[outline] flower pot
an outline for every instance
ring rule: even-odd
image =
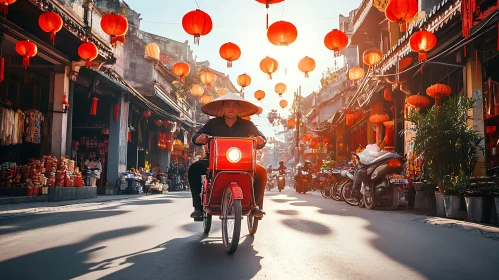
[[[484,210],[483,212],[484,201],[483,197],[465,197],[468,219],[469,222],[474,222],[478,223],[483,222],[484,218]]]
[[[421,211],[431,210],[435,210],[436,202],[436,195],[435,191],[431,190],[423,190],[419,191],[416,191],[414,208],[417,210],[423,210]],[[443,205],[443,199],[441,196],[440,200],[442,203],[442,211],[444,214]]]
[[[446,216],[447,218],[458,219],[464,219],[466,215],[465,205],[464,201],[463,196],[459,195],[444,195],[443,197],[445,209]]]
[[[436,217],[441,217],[445,218],[446,217],[446,213],[445,208],[443,196],[444,198],[444,196],[443,192],[436,191],[435,194]]]

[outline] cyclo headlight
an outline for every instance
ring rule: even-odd
[[[227,160],[232,163],[237,163],[241,160],[242,156],[241,150],[235,147],[232,147],[227,150],[226,155]]]

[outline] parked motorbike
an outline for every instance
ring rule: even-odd
[[[400,199],[403,195],[402,191],[403,187],[408,184],[408,180],[401,174],[403,170],[403,165],[405,158],[395,153],[387,153],[376,159],[370,163],[361,167],[364,170],[366,170],[368,179],[362,183],[361,193],[363,194],[363,200],[366,208],[373,209],[379,205],[386,208],[388,210],[395,210],[399,207]]]
[[[206,176],[202,176],[203,187],[201,195],[203,206],[203,218],[197,221],[203,221],[204,232],[209,233],[211,228],[212,216],[220,216],[222,223],[222,238],[225,249],[227,253],[232,254],[237,250],[239,242],[241,229],[241,221],[243,216],[247,216],[248,229],[250,234],[254,235],[257,230],[260,218],[255,217],[250,213],[256,206],[254,194],[253,181],[256,162],[254,155],[256,148],[256,141],[252,138],[242,138],[208,137],[210,142],[209,171]]]

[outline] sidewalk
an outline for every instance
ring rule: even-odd
[[[56,202],[35,202],[16,204],[10,204],[0,205],[0,218],[2,218],[32,214],[56,211],[76,205],[79,207],[86,207],[95,206],[110,202],[124,200],[142,198],[147,196],[143,194],[137,194],[135,195],[103,195],[96,198],[89,199],[75,200]]]

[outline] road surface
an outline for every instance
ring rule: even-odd
[[[157,195],[87,206],[76,205],[37,214],[0,218],[0,279],[229,279],[499,279],[499,241],[446,226],[418,222],[411,214],[400,212],[369,211],[323,198],[316,194],[297,194],[291,189],[287,189],[281,194],[275,191],[267,192],[264,209],[267,213],[255,237],[249,236],[244,219],[241,243],[234,256],[225,255],[221,239],[220,220],[214,218],[212,232],[207,236],[202,233],[202,223],[194,223],[188,216],[192,210],[190,193],[182,192]]]

